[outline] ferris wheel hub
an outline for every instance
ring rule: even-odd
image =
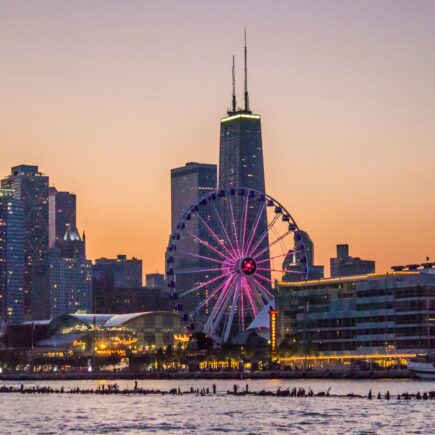
[[[239,267],[240,271],[245,275],[249,276],[253,275],[256,271],[257,269],[257,265],[254,259],[250,257],[246,257],[242,259],[241,259]]]

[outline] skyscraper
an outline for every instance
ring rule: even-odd
[[[33,280],[32,317],[35,320],[49,319],[64,314],[70,314],[80,312],[89,314],[92,310],[92,262],[86,259],[85,252],[85,242],[81,238],[75,226],[68,226],[63,238],[55,243],[54,247],[48,250],[41,259],[35,262]]]
[[[248,89],[246,33],[245,34],[244,61],[244,107],[238,109],[236,99],[234,58],[233,56],[232,93],[232,106],[225,117],[221,119],[220,126],[219,182],[219,189],[238,188],[247,188],[256,190],[260,192],[265,192],[265,181],[261,125],[261,116],[253,113],[250,109]],[[235,195],[233,201],[234,218],[236,226],[241,228],[244,217],[243,205],[244,197]],[[247,228],[253,228],[258,210],[252,206],[247,210],[246,223]],[[267,213],[264,209],[259,220],[258,231],[261,235],[267,228]],[[232,233],[230,212],[226,208],[223,213],[225,225],[229,233]],[[269,258],[269,240],[266,236],[260,245],[264,253],[264,258]],[[266,277],[270,279],[270,272],[265,272]],[[269,266],[267,262],[264,266],[268,270]]]
[[[217,184],[217,166],[214,164],[209,164],[190,162],[184,166],[177,168],[171,170],[171,228],[173,233],[187,208],[195,202],[207,194],[216,190]],[[201,282],[207,280],[207,275],[199,273],[187,273],[195,269],[199,270],[206,268],[210,264],[205,260],[197,256],[200,255],[207,255],[206,248],[194,238],[182,238],[177,244],[178,254],[174,267],[179,273],[177,280],[177,290],[180,294],[196,286]],[[196,307],[201,299],[201,295],[199,291],[191,294],[183,299],[183,311],[189,312]],[[209,241],[210,234],[201,223],[197,220],[197,226],[191,229],[193,235],[205,241]],[[204,220],[210,222],[211,216],[200,216]],[[206,292],[208,289],[201,289],[201,292]]]
[[[9,323],[21,323],[24,319],[24,267],[25,263],[24,252],[24,212],[21,200],[13,198],[13,190],[0,189],[0,318]]]
[[[288,271],[282,277],[283,282],[299,281],[307,279],[309,280],[322,279],[324,276],[324,266],[314,264],[314,244],[306,231],[298,230],[294,235],[294,247],[303,246],[304,250],[298,250],[297,247],[294,251],[290,251],[283,261],[282,269]],[[307,273],[302,273],[305,269]],[[305,257],[305,263],[303,260]]]
[[[260,115],[254,114],[250,111],[247,77],[247,57],[246,34],[245,35],[245,45],[244,49],[245,57],[244,82],[244,108],[238,108],[236,102],[234,57],[233,60],[233,79],[232,106],[225,117],[221,119],[220,134],[219,177],[219,189],[243,187],[255,189],[261,192],[265,192],[265,181],[262,144],[261,121]]]
[[[190,205],[208,193],[216,190],[217,184],[217,166],[213,164],[190,162],[182,167],[171,169],[171,228],[173,232],[183,214]]]
[[[76,227],[76,195],[69,192],[59,191],[53,187],[49,187],[49,200],[48,204],[49,210],[49,247],[52,248],[57,240],[61,240],[64,236],[68,226]]]
[[[48,248],[48,188],[49,178],[40,173],[37,166],[25,165],[20,165],[12,168],[10,175],[1,181],[2,188],[11,189],[13,192],[13,198],[21,200],[24,209],[25,227],[25,262],[24,285],[24,303],[25,315],[29,315],[31,308],[32,274],[32,265],[37,259],[41,258]]]

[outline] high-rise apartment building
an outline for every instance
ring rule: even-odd
[[[24,213],[21,200],[14,198],[12,190],[4,189],[0,189],[0,319],[8,323],[21,323],[24,319],[24,283],[25,249]]]
[[[85,252],[85,242],[81,238],[75,226],[68,226],[64,236],[61,240],[56,241],[55,245],[39,260],[35,263],[33,281],[32,316],[33,320],[39,320],[53,318],[63,314],[84,313],[92,312],[93,299],[92,294],[92,262],[86,259]]]
[[[49,187],[49,200],[48,204],[49,210],[49,246],[50,248],[54,246],[56,241],[61,240],[64,236],[68,226],[76,227],[76,195],[69,192],[59,191],[53,187]]]
[[[25,231],[25,261],[24,284],[24,303],[25,315],[30,315],[31,308],[32,276],[32,269],[34,262],[41,258],[48,248],[48,192],[49,178],[38,171],[38,166],[26,165],[20,165],[12,168],[10,175],[1,181],[1,188],[12,189],[14,198],[21,200],[24,209]]]

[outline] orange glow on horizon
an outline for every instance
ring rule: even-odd
[[[435,57],[426,55],[433,52],[435,3],[420,5],[382,2],[374,17],[372,4],[342,2],[337,9],[326,3],[277,4],[273,9],[258,1],[249,6],[231,3],[232,12],[210,3],[172,2],[170,8],[160,3],[132,2],[127,9],[120,2],[33,3],[7,2],[0,17],[0,46],[2,54],[0,120],[0,178],[9,174],[11,166],[35,163],[57,189],[77,193],[78,229],[86,232],[88,258],[113,257],[120,253],[143,259],[144,273],[164,272],[164,254],[170,230],[170,169],[192,161],[218,163],[219,125],[231,101],[231,58],[235,50],[238,100],[242,100],[243,25],[248,26],[250,103],[253,113],[261,114],[267,193],[279,200],[314,241],[316,264],[325,264],[327,272],[337,243],[349,243],[351,256],[376,260],[376,272],[386,271],[394,264],[424,263],[426,255],[435,262],[435,203],[433,190],[435,159],[435,132],[433,118],[435,111]]]

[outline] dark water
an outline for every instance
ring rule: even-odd
[[[390,401],[373,399],[327,398],[318,397],[308,398],[233,396],[147,396],[42,395],[0,394],[0,434],[7,434],[109,433],[132,434],[148,432],[191,434],[230,433],[271,434],[276,433],[333,434],[399,434],[404,433],[435,434],[435,401],[397,401],[396,394],[407,391],[411,393],[435,390],[435,382],[413,381],[369,381],[305,380],[297,381],[265,380],[245,381],[216,381],[218,392],[226,392],[236,382],[242,389],[248,382],[250,390],[275,390],[279,387],[310,387],[316,392],[325,391],[331,386],[331,394],[367,394],[370,388],[375,395],[389,390],[393,397]],[[167,390],[174,387],[183,389],[211,387],[213,381],[139,381],[139,386],[148,389],[157,388]],[[59,382],[26,382],[26,386],[38,384],[71,387],[95,387],[104,381],[63,381]],[[133,387],[133,381],[116,381],[121,388]]]

